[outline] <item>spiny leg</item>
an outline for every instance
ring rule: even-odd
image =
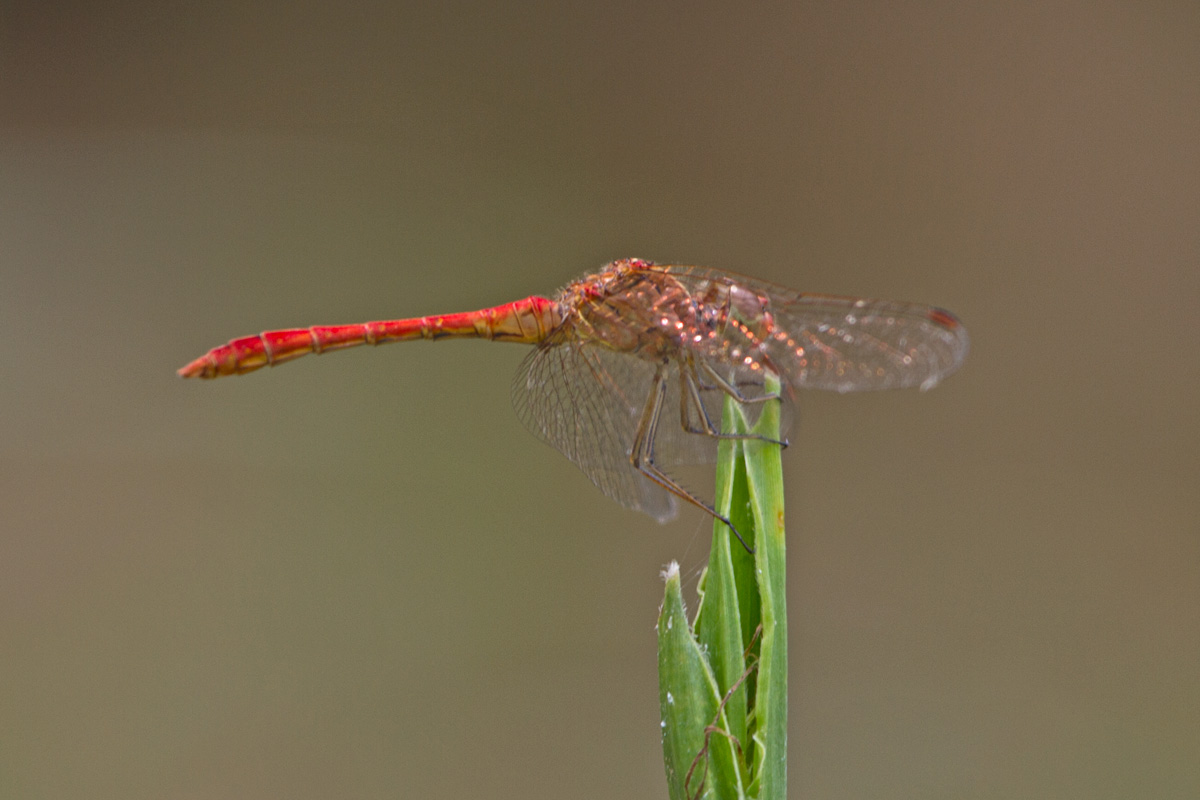
[[[698,361],[701,369],[714,382],[715,387],[742,404],[753,404],[765,402],[782,398],[779,393],[772,393],[754,397],[744,395],[736,385],[723,377],[710,363],[702,359]],[[760,384],[742,384],[746,385],[762,385]]]
[[[697,385],[703,391],[723,391],[722,387],[717,385],[716,382],[708,383],[697,375]],[[737,380],[734,385],[740,387],[762,387],[765,383],[761,380]],[[759,398],[751,398],[747,397],[747,402],[757,402]],[[775,395],[771,395],[760,399],[771,399]]]
[[[756,440],[787,447],[787,440],[780,440],[754,433],[722,433],[714,426],[700,396],[700,382],[695,370],[695,364],[690,360],[680,364],[681,398],[680,406],[682,427],[686,432],[721,439]],[[738,402],[745,404],[762,402],[779,398],[778,394],[769,395],[758,398],[749,398],[742,396],[734,386],[721,378],[709,365],[701,362],[705,370],[718,381],[717,387]],[[689,400],[698,413],[700,428],[693,426],[687,410]]]
[[[656,373],[648,400],[638,424],[630,457],[632,466],[654,483],[667,491],[701,509],[727,526],[750,554],[755,553],[730,520],[690,493],[654,464],[654,441],[666,391],[663,370],[661,366]]]
[[[778,444],[778,441],[755,433],[731,433],[719,431],[713,424],[700,395],[696,377],[686,365],[680,369],[681,395],[680,409],[681,425],[685,432],[697,435],[703,435],[718,439],[749,440],[758,440]],[[693,407],[700,421],[699,427],[695,426],[687,409]]]

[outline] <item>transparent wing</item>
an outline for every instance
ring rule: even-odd
[[[774,327],[766,348],[772,362],[777,363],[794,386],[843,392],[913,387],[931,388],[962,365],[969,345],[965,329],[948,313],[926,306],[887,301],[805,295],[778,306],[774,313]]]
[[[531,431],[570,459],[607,495],[629,509],[643,511],[663,523],[675,516],[677,509],[675,498],[633,468],[629,456],[655,374],[655,365],[637,357],[615,352],[601,345],[578,340],[570,328],[562,328],[527,356],[520,366],[512,388],[512,399],[520,419]],[[678,426],[678,422],[667,418],[668,408],[660,425]]]
[[[667,266],[659,268],[678,279],[694,297],[703,298],[714,284],[746,290],[762,298],[761,337],[755,339],[733,330],[730,336],[747,338],[742,347],[753,351],[793,386],[843,392],[912,387],[927,389],[958,369],[966,356],[970,343],[964,326],[950,313],[929,305],[802,293],[754,279],[700,267]],[[727,362],[727,351],[709,345],[699,356]]]

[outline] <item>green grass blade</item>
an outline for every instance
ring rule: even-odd
[[[756,605],[756,589],[743,601],[746,594],[745,579],[739,587],[737,564],[750,573],[750,586],[753,587],[753,569],[747,570],[748,554],[723,523],[716,521],[707,571],[703,583],[703,595],[694,625],[697,640],[707,653],[719,690],[724,698],[742,678],[746,668],[744,650],[749,634],[744,633],[742,607]],[[716,504],[721,513],[729,515],[735,497],[741,496],[740,510],[742,519],[735,521],[740,532],[750,518],[744,466],[738,440],[724,440],[720,443],[716,482]],[[746,751],[749,743],[747,732],[748,691],[744,684],[728,696],[725,708],[730,732]]]
[[[786,795],[787,657],[784,526],[780,446],[754,439],[724,439],[719,446],[714,507],[729,519],[755,552],[746,551],[723,522],[715,522],[713,541],[694,626],[686,625],[676,566],[668,573],[666,595],[659,621],[660,706],[662,711],[664,755],[672,800],[696,798],[704,763],[697,766],[691,782],[685,787],[685,777],[701,753],[707,757],[703,797],[754,797],[760,800],[784,800]],[[780,402],[762,403],[754,425],[748,426],[746,408],[732,399],[726,399],[722,430],[731,433],[755,433],[771,440],[779,440]],[[729,736],[704,732],[715,723]],[[768,380],[765,390],[777,393],[778,384]]]
[[[666,581],[665,595],[658,622],[660,697],[663,751],[671,800],[738,800],[744,796],[733,745],[725,735],[706,733],[706,729],[715,722],[728,731],[724,713],[718,713],[721,699],[711,669],[689,625],[683,603],[677,564],[673,563],[664,574]]]
[[[756,726],[756,740],[763,748],[761,767],[756,776],[759,800],[783,800],[786,796],[787,754],[787,639],[784,516],[781,448],[777,445],[749,439],[742,444],[756,534],[755,557],[762,618],[762,636],[754,710]],[[752,431],[772,439],[780,439],[780,411],[778,401],[766,404]],[[769,381],[765,389],[769,392],[779,392],[779,385]]]

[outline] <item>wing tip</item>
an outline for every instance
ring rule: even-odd
[[[963,327],[961,321],[951,312],[945,309],[936,307],[931,307],[927,314],[927,318],[934,323],[943,328],[948,330],[955,331]]]
[[[952,338],[954,344],[953,365],[947,374],[956,370],[964,362],[970,347],[970,340],[966,328],[958,317],[947,309],[932,307],[927,311],[926,318]],[[923,384],[922,389],[927,389]]]

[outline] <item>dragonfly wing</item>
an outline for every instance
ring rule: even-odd
[[[601,491],[627,508],[645,512],[662,523],[674,517],[678,508],[674,497],[633,468],[629,456],[655,374],[655,365],[640,358],[615,352],[602,345],[580,341],[566,328],[553,335],[524,359],[513,383],[512,398],[519,417],[528,429],[574,462]],[[671,413],[669,404],[659,425],[678,425],[677,418],[665,418]]]
[[[914,387],[928,390],[960,367],[970,346],[965,328],[949,312],[923,305],[881,300],[867,300],[819,295],[800,295],[771,305],[774,326],[766,344],[766,352],[794,386],[843,392]]]
[[[697,354],[717,363],[729,363],[728,347],[739,347],[743,357],[770,359],[762,364],[776,370],[793,386],[843,392],[912,387],[927,389],[957,370],[967,355],[969,340],[964,326],[950,313],[929,305],[804,293],[759,280],[708,268],[670,265],[657,268],[677,279],[694,298],[728,297],[731,286],[756,296],[759,302],[743,304],[770,318],[742,320],[751,323],[749,332],[728,325],[725,338],[697,347]],[[714,285],[727,290],[713,292]],[[753,330],[763,334],[755,339]]]

